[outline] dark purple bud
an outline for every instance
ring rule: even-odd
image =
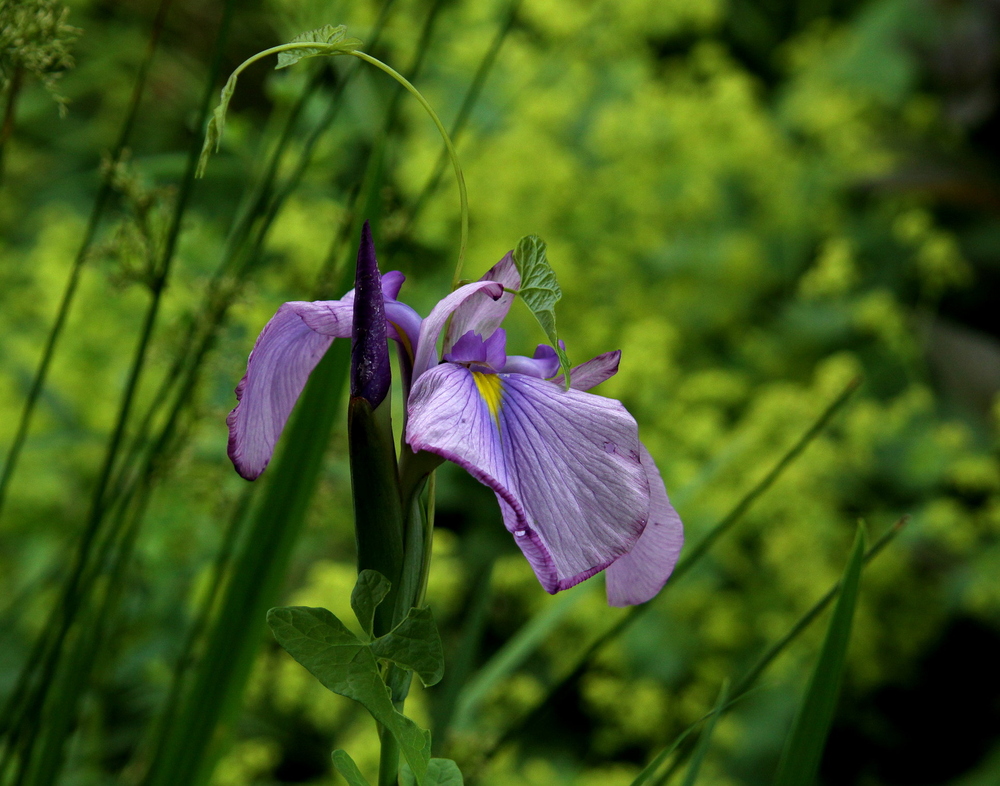
[[[389,391],[391,376],[384,302],[380,276],[369,223],[364,221],[357,261],[353,321],[351,371],[351,398],[364,398],[374,408],[384,400]]]

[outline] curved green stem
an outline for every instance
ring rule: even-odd
[[[424,97],[407,79],[392,68],[379,60],[363,52],[351,50],[342,53],[354,56],[378,68],[393,78],[417,99],[433,121],[443,139],[454,169],[459,189],[461,224],[461,234],[459,254],[452,282],[453,289],[457,287],[461,275],[468,238],[469,212],[466,186],[464,177],[456,151],[449,135],[436,113]],[[267,52],[283,49],[283,47],[277,47]]]

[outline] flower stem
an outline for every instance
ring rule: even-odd
[[[361,51],[351,50],[342,53],[354,56],[378,68],[393,78],[417,99],[433,121],[443,139],[453,166],[459,189],[461,225],[461,235],[458,259],[452,282],[452,289],[457,288],[463,266],[468,237],[469,214],[466,184],[459,160],[450,136],[436,113],[424,97],[405,77],[383,62]]]
[[[381,746],[380,755],[378,781],[378,786],[397,786],[400,754],[399,746],[393,734],[383,727],[379,727],[379,733]],[[402,707],[397,707],[400,711]]]

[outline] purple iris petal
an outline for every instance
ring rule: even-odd
[[[618,372],[621,350],[615,350],[602,354],[571,369],[571,388],[583,391],[588,390],[607,380]],[[553,380],[558,384],[564,384],[564,375],[560,375]]]
[[[472,370],[489,371],[495,372],[503,369],[507,361],[506,349],[506,333],[502,328],[496,330],[489,338],[484,341],[481,335],[470,331],[463,335],[443,357],[444,361],[465,364],[469,364]]]
[[[459,307],[473,296],[479,294],[488,299],[500,299],[503,294],[502,284],[489,281],[480,281],[463,286],[449,294],[436,305],[426,319],[422,320],[413,366],[413,375],[414,381],[429,368],[436,363],[437,341],[449,318]]]
[[[273,453],[274,447],[311,372],[327,350],[335,337],[351,336],[351,320],[344,317],[345,305],[336,301],[326,302],[289,302],[282,305],[260,334],[248,359],[247,371],[236,389],[238,404],[227,417],[229,434],[228,454],[240,475],[249,481],[258,477],[267,465]],[[325,331],[319,332],[310,326],[310,322],[323,325]]]
[[[381,275],[381,283],[382,291],[386,299],[390,299],[395,300],[398,296],[401,287],[405,280],[405,275],[399,271],[391,271]]]
[[[559,369],[559,359],[554,349],[548,345],[538,345],[532,359],[522,356],[507,356],[507,362],[501,370],[505,373],[519,373],[544,379],[550,379]]]
[[[606,571],[606,588],[609,605],[620,607],[643,603],[654,597],[662,588],[672,572],[677,561],[684,541],[683,527],[679,516],[670,502],[657,466],[645,446],[640,444],[640,457],[646,472],[650,491],[650,504],[649,519],[643,532],[630,551],[615,561]]]
[[[391,374],[388,347],[386,338],[387,328],[383,291],[369,221],[364,221],[357,260],[353,323],[350,385],[352,398],[364,398],[373,407],[378,406],[387,396],[391,382]]]
[[[531,563],[543,587],[550,593],[565,589],[594,574],[631,549],[645,525],[649,508],[648,481],[640,457],[636,423],[619,402],[573,390],[565,391],[552,383],[521,374],[476,374],[462,366],[444,362],[416,379],[408,404],[407,441],[414,450],[425,450],[457,463],[495,491],[506,509],[505,523]]]
[[[503,293],[498,299],[494,299],[487,293],[471,297],[456,310],[448,327],[444,345],[446,353],[462,336],[471,331],[482,336],[490,336],[501,325],[509,310],[515,295],[510,293]],[[496,281],[507,289],[517,290],[520,286],[520,277],[513,259],[512,252],[509,252],[483,276],[479,281]]]

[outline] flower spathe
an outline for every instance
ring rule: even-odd
[[[531,358],[506,354],[506,335],[501,326],[521,281],[510,253],[478,281],[451,292],[423,319],[410,307],[396,299],[404,279],[397,271],[380,277],[388,338],[398,341],[406,402],[405,441],[414,452],[424,451],[458,464],[496,493],[505,525],[549,593],[568,588],[605,569],[609,604],[619,607],[648,601],[661,589],[675,566],[683,541],[683,530],[652,457],[638,439],[637,423],[618,401],[585,392],[617,373],[620,352],[608,352],[573,369],[570,389],[565,389],[554,348],[541,345]],[[247,373],[237,388],[238,406],[229,414],[229,454],[239,474],[254,480],[265,468],[286,421],[311,372],[334,339],[353,335],[354,290],[338,301],[285,303],[260,334],[248,361]],[[366,232],[358,259],[374,268],[374,249]],[[440,356],[436,345],[445,332]]]

